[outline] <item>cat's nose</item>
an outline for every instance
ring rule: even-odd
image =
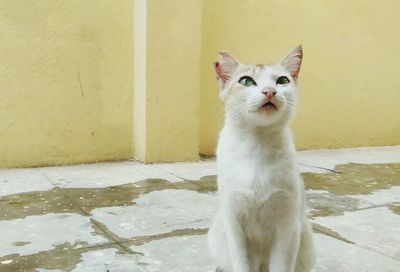
[[[271,100],[273,96],[275,96],[277,92],[275,89],[266,89],[261,92],[269,99],[267,100]]]

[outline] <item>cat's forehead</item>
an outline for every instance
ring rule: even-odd
[[[283,68],[280,64],[242,64],[239,70],[239,73],[244,75],[255,76],[253,77],[275,76],[284,72],[286,71]]]

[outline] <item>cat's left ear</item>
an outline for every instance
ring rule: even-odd
[[[281,65],[290,73],[295,80],[297,80],[301,65],[303,57],[303,51],[301,46],[297,47],[291,51],[285,59],[281,61]]]

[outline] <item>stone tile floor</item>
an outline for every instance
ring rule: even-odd
[[[214,159],[195,163],[182,163],[145,165],[132,161],[86,165],[20,169],[0,170],[0,271],[32,271],[147,272],[159,271],[182,272],[210,272],[216,270],[207,251],[206,234],[218,206],[216,191],[216,168]],[[387,147],[305,151],[299,152],[299,165],[305,181],[318,254],[318,259],[315,271],[344,272],[400,271],[400,146]]]

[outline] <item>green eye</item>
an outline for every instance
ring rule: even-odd
[[[276,80],[276,84],[286,84],[290,82],[290,80],[285,76],[281,76]]]
[[[255,85],[257,85],[253,79],[251,77],[247,76],[244,76],[240,78],[238,82],[242,85],[247,87]]]

